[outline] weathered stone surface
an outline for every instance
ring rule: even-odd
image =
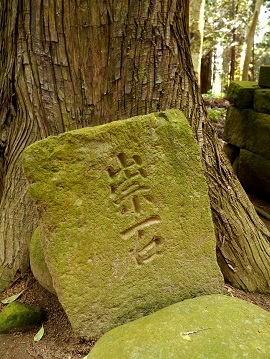
[[[25,331],[31,329],[36,326],[41,325],[45,318],[44,313],[38,308],[33,307],[23,304],[19,302],[12,302],[5,307],[0,314],[0,333],[5,333],[17,331]]]
[[[205,358],[209,359],[240,358],[257,358],[266,359],[270,357],[270,333],[269,329],[270,313],[254,305],[236,298],[219,295],[210,295],[187,300],[170,306],[148,316],[114,329],[107,333],[99,340],[86,358],[91,359],[152,359],[156,358],[163,359],[200,359]]]
[[[226,123],[223,134],[223,140],[227,142],[240,148],[246,149],[267,159],[270,159],[270,115],[256,112],[253,110],[246,109],[242,110],[236,107],[231,106],[228,110],[226,119]]]
[[[253,107],[254,95],[255,89],[259,88],[257,82],[247,81],[232,81],[229,86],[229,88],[227,94],[227,99],[231,102],[236,106],[242,109],[246,109],[251,108]]]
[[[244,188],[248,193],[261,198],[265,200],[270,200],[270,160],[265,159],[265,158],[248,151],[241,149],[239,157],[238,171],[237,174],[240,181]]]
[[[259,80],[259,86],[264,87],[270,88],[270,65],[265,65],[260,67]]]
[[[55,294],[55,289],[54,291],[53,285],[52,278],[47,266],[44,255],[44,252],[41,244],[40,237],[40,232],[38,227],[33,234],[30,245],[30,265],[32,272],[34,276],[40,284],[42,286],[49,291],[54,294]]]
[[[25,151],[24,168],[30,183],[30,194],[37,204],[40,220],[41,238],[47,264],[53,279],[54,287],[74,329],[78,335],[89,338],[98,336],[116,326],[148,314],[173,303],[198,295],[222,292],[223,280],[216,262],[214,234],[206,183],[200,161],[200,154],[187,120],[179,110],[172,110],[95,127],[73,131],[35,143]]]
[[[254,107],[255,111],[267,114],[270,114],[270,89],[260,89],[255,91],[254,100]]]

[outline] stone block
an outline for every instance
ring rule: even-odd
[[[248,151],[241,149],[240,152],[239,159],[238,172],[237,174],[240,181],[246,192],[255,196],[263,199],[266,201],[270,201],[270,160],[265,159],[265,158]]]
[[[40,231],[38,227],[34,232],[31,239],[30,248],[30,266],[33,274],[36,279],[42,287],[43,287],[50,292],[54,294],[55,294],[55,289],[54,291],[53,285],[52,278],[48,269],[45,258],[43,249],[41,244],[40,237]]]
[[[76,334],[85,338],[94,338],[115,327],[158,310],[173,303],[202,294],[219,293],[223,291],[223,279],[216,260],[216,243],[209,202],[207,186],[200,160],[200,152],[187,120],[179,110],[171,110],[93,127],[72,131],[34,143],[24,153],[24,169],[30,184],[29,192],[37,205],[42,243],[47,265],[53,279],[54,288]]]
[[[227,94],[227,99],[236,106],[242,109],[252,108],[253,107],[254,95],[255,89],[259,88],[257,82],[247,81],[232,81],[229,86],[229,88]]]
[[[270,115],[266,114],[259,113],[253,110],[249,109],[240,109],[231,105],[228,110],[224,128],[223,139],[224,141],[240,148],[246,149],[267,159],[270,159]]]
[[[270,89],[260,89],[255,91],[254,100],[254,110],[261,113],[270,114]]]
[[[269,329],[270,313],[255,305],[236,298],[218,295],[210,295],[187,300],[170,306],[148,316],[114,329],[104,335],[95,345],[86,359],[168,359],[190,359],[259,358],[270,358],[270,333]]]
[[[0,314],[0,333],[6,333],[18,331],[25,331],[30,330],[37,326],[41,325],[45,318],[45,314],[41,309],[20,303],[15,301],[11,303],[4,307]]]
[[[223,150],[228,158],[231,164],[233,164],[236,158],[238,157],[240,150],[237,146],[232,145],[228,143],[224,143],[223,148]]]
[[[258,82],[259,86],[263,87],[270,88],[270,65],[264,65],[260,67],[259,77],[259,81]]]

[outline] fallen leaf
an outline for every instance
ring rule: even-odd
[[[23,290],[19,293],[11,296],[2,300],[1,301],[2,304],[8,304],[15,301],[17,299],[22,295],[25,290],[25,289]]]
[[[43,323],[40,329],[34,337],[34,341],[37,342],[41,340],[44,334],[44,330]]]

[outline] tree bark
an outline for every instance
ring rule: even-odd
[[[246,46],[246,50],[244,63],[242,77],[242,81],[247,81],[248,79],[249,66],[252,53],[252,48],[253,48],[255,32],[260,12],[261,5],[263,4],[263,0],[256,0],[254,13],[250,27],[248,31]]]
[[[57,0],[11,0],[4,0],[0,6],[0,17],[2,33],[0,41],[2,64],[0,82],[2,157],[2,184],[0,250],[0,290],[9,284],[18,270],[23,274],[28,264],[28,246],[32,231],[36,224],[35,211],[26,191],[26,185],[21,166],[21,152],[31,143],[39,139],[73,129],[95,125],[170,108],[180,108],[189,120],[195,137],[202,150],[202,157],[209,188],[209,192],[217,236],[219,262],[226,278],[235,285],[248,290],[269,292],[269,234],[260,220],[239,183],[223,153],[218,147],[217,138],[206,116],[192,64],[188,37],[187,0],[181,0],[97,0],[93,1]]]

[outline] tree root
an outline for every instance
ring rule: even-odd
[[[261,215],[263,217],[268,220],[270,220],[270,214],[266,212],[262,209],[256,206],[254,206],[255,209],[257,213]]]

